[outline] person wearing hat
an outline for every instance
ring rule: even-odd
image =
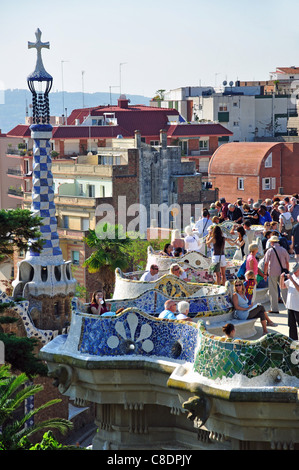
[[[281,290],[287,289],[287,295],[286,306],[288,313],[289,337],[297,342],[298,336],[297,326],[299,326],[299,263],[296,263],[292,270],[289,274],[282,273],[280,277],[280,286]]]
[[[211,220],[214,216],[218,216],[219,211],[218,210],[215,203],[211,203],[210,205],[209,212]]]
[[[280,277],[283,269],[289,270],[289,254],[286,249],[279,245],[279,239],[276,235],[269,238],[270,248],[266,251],[265,256],[264,275],[268,275],[269,294],[270,302],[270,309],[268,313],[279,313],[278,302],[279,294],[278,290],[278,286],[280,282]],[[286,300],[286,291],[281,292],[284,304]]]
[[[228,208],[229,204],[223,196],[221,199],[220,197],[221,209],[220,218],[221,222],[222,222],[228,219]]]
[[[158,272],[159,270],[158,266],[154,264],[152,264],[149,271],[147,271],[141,276],[140,281],[147,282],[149,282],[157,280],[159,276]]]

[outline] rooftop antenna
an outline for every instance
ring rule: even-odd
[[[121,94],[121,69],[122,65],[128,64],[126,63],[120,63],[119,66],[119,76],[120,82],[119,86],[120,90],[120,96]]]
[[[82,94],[83,108],[85,107],[84,98],[84,77],[85,71],[83,71],[81,72],[82,78]]]
[[[66,62],[70,62],[66,60],[61,60],[61,70],[62,86],[62,104],[63,114],[65,109],[64,102],[64,89],[63,72],[63,64]]]

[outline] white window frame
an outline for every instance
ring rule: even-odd
[[[272,168],[272,151],[267,157],[265,161],[265,168]]]
[[[244,187],[244,178],[242,177],[238,177],[238,190],[242,190],[246,189]]]
[[[276,188],[276,177],[264,177],[266,178],[262,178],[262,189],[265,190],[275,190]]]
[[[209,150],[209,139],[199,139],[199,150],[201,150],[205,151]]]

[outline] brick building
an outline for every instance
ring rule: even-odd
[[[224,144],[215,151],[211,159],[209,167],[209,177],[214,179],[214,187],[218,187],[221,198],[226,196],[227,200],[234,201],[238,198],[242,198],[246,201],[250,196],[256,201],[271,198],[276,194],[292,194],[298,192],[299,184],[299,144],[290,142],[281,142],[277,143],[273,142],[235,142]]]

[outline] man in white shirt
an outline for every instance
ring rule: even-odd
[[[199,251],[200,249],[199,242],[199,238],[197,234],[195,233],[193,233],[191,226],[187,226],[185,229],[186,236],[184,237],[185,248],[187,252],[192,251]]]
[[[157,265],[154,264],[150,266],[150,271],[147,271],[141,276],[140,281],[147,282],[149,282],[157,280],[159,276],[159,272],[158,274],[159,269]]]
[[[286,307],[288,310],[288,315],[289,337],[297,342],[298,338],[297,324],[299,327],[299,263],[297,263],[292,270],[292,272],[286,275],[283,273],[280,278],[280,289],[288,289],[287,294]]]
[[[210,220],[209,211],[206,209],[204,209],[202,214],[202,218],[197,221],[195,225],[195,229],[198,233],[199,238],[202,238],[208,235],[208,227],[212,225],[213,223],[211,219]]]

